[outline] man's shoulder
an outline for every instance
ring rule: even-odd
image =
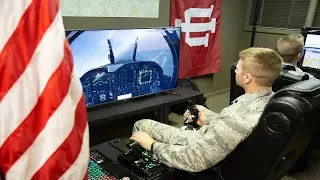
[[[264,92],[253,93],[248,95],[245,95],[241,97],[239,97],[238,101],[237,101],[228,108],[231,112],[232,111],[237,114],[244,116],[249,116],[251,115],[256,116],[253,114],[258,113],[262,113],[265,107],[268,103],[270,99],[274,94],[270,88],[268,91]]]
[[[265,102],[269,100],[274,94],[271,87],[269,89],[261,91],[258,91],[242,95],[236,99],[235,104],[249,104],[247,105],[254,103]]]

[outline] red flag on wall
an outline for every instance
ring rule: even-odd
[[[173,26],[181,27],[181,41],[179,73],[179,78],[188,78],[221,71],[220,39],[221,5],[221,0],[171,0],[171,20],[170,24]]]
[[[70,180],[77,180],[86,179],[89,155],[89,137],[85,102],[80,81],[74,73],[73,60],[70,47],[66,39],[62,17],[59,11],[59,0],[22,0],[16,1],[0,0],[0,82],[0,175],[5,179],[16,180],[20,179],[47,180],[51,179]]]

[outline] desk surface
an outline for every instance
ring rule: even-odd
[[[108,118],[116,118],[114,117],[120,118],[131,115],[144,112],[150,111],[150,110],[163,107],[165,105],[173,105],[178,104],[185,101],[189,99],[196,98],[203,96],[201,92],[194,91],[188,88],[178,87],[172,91],[179,95],[174,95],[173,93],[167,92],[160,93],[153,95],[142,97],[121,101],[111,103],[92,109],[88,109],[88,122],[90,123],[94,122]]]

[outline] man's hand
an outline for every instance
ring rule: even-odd
[[[149,151],[151,151],[151,144],[156,141],[146,133],[141,131],[139,131],[135,133],[128,139],[136,141],[140,146]]]
[[[197,108],[199,112],[198,114],[198,118],[197,123],[200,127],[204,125],[207,125],[206,121],[205,110],[202,109],[201,111],[199,108]],[[190,111],[188,110],[184,113],[184,117],[187,118],[188,118],[188,122],[192,122],[193,121],[192,119],[194,116],[190,114]]]

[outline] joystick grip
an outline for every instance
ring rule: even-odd
[[[199,126],[197,123],[199,117],[199,113],[198,109],[194,106],[190,107],[188,109],[192,117],[192,122],[188,122],[188,125],[190,125],[194,128],[198,128]]]
[[[140,146],[136,141],[130,140],[127,144],[127,146],[137,158],[141,156],[141,154],[142,150]]]

